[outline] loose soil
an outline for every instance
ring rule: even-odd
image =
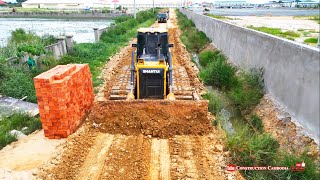
[[[201,135],[208,134],[211,130],[211,123],[208,117],[208,101],[175,101],[153,100],[137,100],[135,101],[113,101],[97,102],[94,107],[90,117],[94,123],[100,126],[100,131],[115,134],[119,133],[127,135],[133,135],[141,134],[164,138],[172,137],[175,135]]]
[[[283,108],[269,97],[270,96],[265,95],[261,101],[259,105],[258,104],[252,112],[255,113],[261,118],[266,132],[271,134],[280,144],[280,149],[284,152],[288,152],[292,154],[299,155],[306,153],[310,156],[320,160],[320,156],[319,147],[315,142],[315,141],[303,133],[304,130],[300,127],[296,125],[296,124],[291,117],[289,113],[285,112]]]

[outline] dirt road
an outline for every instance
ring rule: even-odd
[[[120,107],[109,103],[109,108],[113,107],[118,109],[97,109],[105,105],[95,106],[92,113],[77,132],[69,137],[63,147],[62,153],[40,169],[37,173],[37,178],[44,179],[123,179],[127,180],[146,179],[243,179],[238,173],[231,173],[225,170],[228,152],[224,150],[224,135],[222,131],[210,127],[210,116],[207,112],[196,113],[179,119],[159,114],[152,109],[148,111],[139,111],[139,107],[125,103]],[[170,35],[169,41],[175,45],[173,52],[175,61],[174,66],[176,72],[176,93],[185,92],[185,89],[195,92],[201,91],[203,87],[197,76],[198,71],[185,48],[181,43],[179,37],[180,31],[176,26],[176,15],[171,11],[169,23],[159,26],[168,26]],[[126,87],[128,76],[127,67],[130,63],[132,49],[128,46],[109,60],[101,75],[105,80],[95,100],[96,104],[100,101],[110,101],[112,91],[118,90],[119,95],[126,93]],[[147,132],[149,124],[145,125],[144,118],[159,124],[173,123],[185,117],[185,122],[192,122],[201,121],[207,128],[199,126],[192,126],[188,127],[176,126],[175,129],[155,131],[156,125],[151,132]],[[157,107],[166,104],[159,101],[149,106]],[[178,108],[179,101],[176,109],[170,109],[178,114],[185,109]],[[108,125],[104,125],[96,119],[104,119]],[[132,123],[128,116],[140,123]]]

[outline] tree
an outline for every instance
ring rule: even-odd
[[[21,3],[27,1],[25,0],[16,0],[17,3]]]

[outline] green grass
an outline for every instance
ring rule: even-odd
[[[318,43],[318,38],[312,37],[313,38],[308,38],[304,40],[304,43],[309,43],[307,44],[312,43]]]
[[[259,166],[263,166],[270,165],[275,157],[279,146],[278,142],[269,135],[267,134],[247,133],[250,132],[248,127],[239,131],[234,135],[230,135],[227,139],[227,145],[228,149],[231,153],[232,162],[238,165],[245,166],[252,166],[254,165]]]
[[[178,21],[178,24],[181,30],[182,28],[183,30],[181,35],[180,38],[182,42],[186,47],[189,52],[197,53],[198,52],[206,46],[210,41],[208,37],[202,32],[197,30],[197,29],[192,21],[190,20],[178,10],[176,10],[177,17]]]
[[[237,77],[237,83],[228,93],[231,100],[243,110],[249,110],[258,104],[259,104],[261,98],[263,97],[264,93],[264,86],[261,72],[254,69],[250,71],[242,71]]]
[[[41,63],[41,69],[39,68],[33,68],[32,70],[22,67],[13,68],[8,66],[6,62],[0,62],[0,94],[11,97],[20,99],[26,96],[27,96],[26,101],[36,103],[37,101],[34,85],[33,78],[39,74],[50,69],[51,68],[56,65],[57,61],[50,55],[45,55],[47,56],[42,56],[39,60]]]
[[[205,50],[199,53],[199,60],[200,64],[202,67],[206,67],[209,63],[215,60],[222,60],[227,58],[218,50]]]
[[[200,77],[205,83],[205,84],[220,88],[221,89],[229,89],[236,84],[236,77],[235,79],[236,68],[229,64],[226,60],[218,59],[217,60],[210,62],[200,73]]]
[[[215,115],[217,115],[225,106],[225,104],[223,100],[220,96],[220,95],[212,91],[207,93],[202,96],[203,98],[209,100],[208,109],[209,111]]]
[[[283,31],[279,28],[262,27],[256,27],[251,25],[246,27],[248,27],[248,28],[263,32],[269,34],[274,35],[280,37],[287,38],[285,39],[293,40],[294,42],[295,38],[297,38],[301,36],[302,35],[298,32],[294,31]]]
[[[249,121],[248,121],[251,126],[256,132],[260,132],[260,133],[264,131],[264,127],[261,119],[258,115],[254,114],[250,117]]]
[[[41,123],[39,119],[40,118],[31,117],[30,115],[22,113],[17,113],[13,115],[12,116],[3,118],[0,122],[0,150],[8,144],[17,140],[16,137],[13,136],[9,134],[10,131],[15,129],[27,135],[35,131],[36,130],[41,129]],[[21,129],[25,127],[28,129],[24,130]]]
[[[218,15],[212,14],[208,13],[210,14],[205,14],[208,16],[216,19],[225,20],[232,20],[234,19],[229,17]]]

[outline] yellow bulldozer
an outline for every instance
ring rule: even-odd
[[[168,42],[168,30],[165,28],[138,28],[137,43],[132,45],[132,47],[136,47],[136,50],[132,52],[131,69],[131,77],[130,84],[131,90],[127,97],[127,100],[136,99],[166,99],[173,100],[175,99],[174,95],[172,91],[172,76],[173,62],[172,55],[170,49],[173,45]]]
[[[133,50],[131,56],[131,66],[126,59],[126,65],[120,68],[119,72],[117,72],[117,77],[112,84],[112,88],[110,100],[96,100],[94,109],[90,118],[97,124],[101,124],[100,131],[109,133],[136,134],[141,133],[145,135],[150,135],[163,138],[168,137],[172,137],[175,135],[185,135],[192,134],[201,135],[210,132],[211,128],[211,122],[208,116],[208,101],[194,98],[182,99],[183,96],[189,96],[189,89],[184,88],[191,84],[186,82],[182,83],[182,81],[188,81],[189,77],[182,72],[187,73],[185,69],[179,66],[180,59],[175,60],[170,49],[174,45],[169,43],[169,36],[167,28],[139,28],[137,35],[137,43],[132,44]]]

